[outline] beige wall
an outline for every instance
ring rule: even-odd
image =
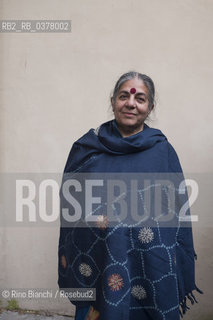
[[[124,0],[81,0],[77,1],[71,0],[0,0],[0,19],[65,19],[72,20],[72,33],[20,34],[6,33],[0,34],[0,75],[1,137],[1,172],[62,172],[70,148],[73,142],[90,128],[110,119],[109,104],[109,95],[117,78],[121,73],[134,69],[150,75],[155,82],[157,90],[157,107],[151,126],[160,128],[168,137],[178,153],[185,172],[211,173],[213,160],[212,155],[212,128],[213,112],[212,108],[213,44],[212,40],[213,20],[213,1],[209,0]],[[7,228],[0,231],[1,248],[0,287],[56,287],[57,275],[57,254],[58,228]],[[198,297],[200,303],[192,308],[186,319],[205,319],[209,314],[213,319],[212,270],[213,264],[212,255],[213,225],[206,228],[195,227],[194,234],[196,250],[198,255],[197,268],[197,283],[205,291],[205,295]],[[59,312],[73,312],[69,302],[62,304],[58,301],[28,302],[20,300],[21,307],[47,309]]]

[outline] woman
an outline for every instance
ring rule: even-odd
[[[102,202],[96,212],[97,216],[96,226],[89,224],[85,218],[84,224],[63,224],[64,215],[62,219],[59,246],[59,288],[96,288],[96,301],[75,301],[70,299],[76,306],[76,320],[90,319],[109,320],[140,320],[178,320],[187,309],[186,300],[187,296],[192,304],[196,300],[192,292],[195,289],[200,292],[195,284],[194,275],[194,252],[191,226],[178,223],[178,214],[186,199],[177,194],[177,188],[183,177],[181,167],[175,151],[161,131],[147,126],[145,121],[154,107],[155,88],[152,80],[148,76],[135,72],[129,72],[121,76],[115,86],[111,100],[114,119],[103,124],[96,130],[92,129],[77,141],[73,145],[64,170],[64,182],[68,180],[65,176],[70,173],[72,178],[79,174],[104,173],[113,175],[127,173],[134,177],[140,176],[140,182],[145,180],[139,174],[144,173],[151,176],[149,185],[141,189],[134,183],[124,192],[127,202],[124,206],[120,205],[121,212],[128,208],[127,213],[123,220],[117,217],[115,201],[113,207],[116,223],[110,223]],[[156,202],[156,198],[152,198],[160,184],[155,183],[157,177],[161,177],[169,173],[173,184],[164,186],[167,201]],[[148,219],[135,221],[132,217],[134,210],[130,205],[133,189],[140,198],[143,214],[148,211]],[[168,209],[168,203],[172,204],[169,191],[173,185],[176,198],[174,210]],[[171,219],[164,223],[158,218],[166,215],[166,210],[172,214],[176,224],[171,224]],[[145,190],[151,190],[151,206],[147,208],[144,204]],[[62,208],[70,206],[64,193],[65,189],[61,187],[61,204]],[[160,215],[156,218],[155,214],[156,208],[160,210]],[[128,183],[128,175],[123,179]],[[112,186],[107,190],[111,192]]]

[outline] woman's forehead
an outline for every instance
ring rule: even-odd
[[[120,88],[119,92],[123,91],[127,91],[133,94],[137,92],[141,92],[148,93],[148,90],[146,86],[142,80],[137,78],[132,78],[134,79],[131,79],[122,84],[122,86]]]

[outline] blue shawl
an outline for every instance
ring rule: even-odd
[[[59,246],[58,284],[60,288],[96,288],[96,301],[75,301],[70,299],[78,308],[92,306],[100,313],[100,320],[116,320],[120,319],[127,320],[179,320],[181,315],[189,308],[186,303],[187,297],[193,305],[196,300],[192,292],[194,290],[201,292],[195,285],[195,278],[194,261],[196,256],[194,251],[191,225],[179,225],[172,228],[162,227],[147,227],[142,224],[135,227],[113,226],[109,228],[97,228],[89,226],[85,228],[76,227],[72,224],[64,225],[61,218],[61,224]],[[160,130],[151,128],[145,125],[143,131],[123,139],[114,120],[102,124],[97,130],[92,129],[73,144],[64,170],[64,174],[89,173],[177,173],[182,175],[182,171],[177,154],[165,136]],[[61,207],[68,206],[61,191]],[[178,200],[175,209],[177,213],[184,202]]]

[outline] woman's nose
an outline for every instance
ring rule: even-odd
[[[135,107],[136,105],[135,104],[135,100],[133,95],[131,95],[127,101],[127,106],[131,107]]]

